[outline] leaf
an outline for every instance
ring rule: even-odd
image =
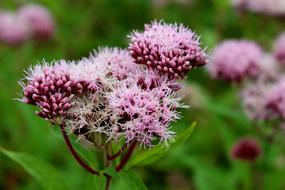
[[[239,124],[240,124],[240,121],[243,121],[243,126],[245,126],[249,128],[251,127],[251,123],[247,117],[240,112],[236,110],[231,109],[224,105],[215,103],[215,101],[205,101],[204,105],[204,109],[209,111],[213,113],[229,119],[230,119],[235,122]]]
[[[196,125],[196,122],[193,122],[188,128],[183,131],[180,132],[176,137],[174,143],[173,142],[170,146],[170,148],[166,149],[167,148],[160,146],[162,145],[157,145],[157,146],[151,149],[142,151],[133,156],[127,165],[128,167],[136,165],[145,165],[150,164],[165,156],[168,151],[183,143],[187,141],[191,135]]]
[[[124,181],[127,185],[127,187],[128,187],[133,190],[147,190],[147,189],[141,178],[133,172],[129,170],[125,170],[121,172],[120,171],[120,176]]]
[[[0,151],[5,155],[20,165],[32,176],[46,189],[51,190],[67,190],[69,189],[67,185],[65,183],[62,177],[55,168],[42,160],[41,160],[30,155],[25,154],[21,153],[18,153],[6,150],[0,146]]]
[[[95,178],[95,188],[93,189],[98,190],[105,190],[106,182],[106,177],[102,175],[98,175],[94,176]]]
[[[116,171],[114,167],[109,167],[105,169],[104,172],[111,176],[115,178],[118,178],[119,177],[119,173]]]

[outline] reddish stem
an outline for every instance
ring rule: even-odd
[[[112,177],[110,176],[106,176],[107,180],[106,183],[105,190],[109,190],[111,185]]]
[[[73,156],[80,165],[85,169],[91,173],[95,175],[99,175],[99,172],[93,169],[84,162],[73,147],[66,132],[64,128],[64,126],[60,126],[61,130],[62,133],[66,144],[68,148],[72,154]]]
[[[131,143],[130,147],[127,152],[126,154],[121,161],[117,167],[116,165],[116,171],[119,172],[125,165],[130,158],[136,146],[137,142],[135,141],[132,143]]]
[[[114,160],[115,159],[126,149],[127,145],[128,144],[124,144],[123,146],[118,152],[111,156],[109,155],[107,155],[108,160]]]

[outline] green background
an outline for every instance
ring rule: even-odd
[[[49,41],[29,41],[21,46],[11,47],[0,43],[0,145],[9,150],[27,153],[43,160],[53,165],[64,179],[70,189],[79,189],[83,190],[96,189],[94,185],[94,177],[85,171],[73,160],[60,136],[59,130],[34,114],[35,108],[21,103],[15,100],[21,94],[21,89],[17,82],[22,78],[24,69],[44,59],[48,61],[61,58],[70,60],[82,58],[98,47],[111,46],[127,47],[128,42],[127,36],[133,29],[142,30],[144,25],[155,19],[173,23],[183,23],[201,36],[202,45],[207,48],[209,54],[218,43],[225,39],[232,38],[243,38],[257,41],[267,52],[271,51],[273,41],[284,29],[284,19],[246,12],[242,13],[235,11],[227,0],[193,0],[188,3],[181,3],[173,1],[164,6],[157,6],[150,0],[40,0],[35,2],[48,7],[54,17],[56,24],[56,33],[53,39]],[[200,68],[190,72],[187,79],[187,84],[194,85],[198,92],[186,103],[194,105],[186,110],[181,110],[184,116],[179,122],[175,123],[173,128],[178,131],[188,127],[194,120],[198,123],[189,141],[170,151],[167,156],[151,164],[134,167],[133,171],[137,172],[149,189],[185,190],[192,189],[206,190],[255,189],[285,189],[285,169],[284,144],[282,131],[279,140],[273,144],[269,144],[257,135],[253,123],[248,120],[243,112],[238,87],[225,82],[212,80],[208,75],[205,69]],[[41,189],[40,184],[29,175],[18,165],[0,153],[0,189],[14,190]],[[253,164],[232,160],[229,153],[231,147],[236,140],[244,136],[254,136],[260,140],[264,150],[262,156]],[[0,9],[16,10],[20,6],[33,1],[15,0],[0,0]],[[122,185],[115,181],[112,189],[127,189]]]

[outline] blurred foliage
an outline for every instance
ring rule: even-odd
[[[231,38],[243,38],[255,40],[270,52],[274,38],[284,30],[284,23],[282,19],[247,13],[239,13],[232,8],[227,0],[191,0],[187,3],[182,4],[173,2],[161,7],[157,6],[150,0],[40,0],[36,1],[20,0],[0,0],[0,8],[14,10],[22,4],[34,2],[47,6],[53,14],[57,24],[57,33],[51,41],[31,41],[16,47],[9,47],[0,43],[0,145],[7,149],[30,154],[49,163],[59,171],[69,188],[86,190],[99,188],[95,184],[95,177],[81,169],[72,158],[59,135],[59,130],[38,117],[34,113],[34,108],[14,100],[19,97],[20,87],[17,83],[21,79],[24,69],[44,59],[48,61],[55,59],[78,59],[89,54],[94,49],[104,46],[114,46],[127,47],[127,35],[134,29],[142,29],[144,24],[156,19],[163,19],[168,22],[181,22],[188,26],[201,35],[201,40],[210,53],[215,45],[224,39]],[[203,100],[200,105],[186,110],[181,110],[184,118],[174,124],[174,129],[181,132],[196,120],[198,124],[189,141],[169,151],[167,156],[151,164],[134,168],[142,178],[148,189],[197,189],[202,190],[261,189],[280,190],[285,189],[285,147],[282,139],[274,144],[268,144],[265,140],[261,139],[264,150],[263,155],[255,164],[251,164],[232,160],[229,154],[229,150],[237,138],[244,136],[258,136],[253,124],[247,119],[242,110],[237,88],[223,82],[211,80],[203,69],[196,69],[190,73],[187,81],[191,84],[197,84],[201,89]],[[21,168],[2,154],[0,154],[0,189],[13,190],[41,189],[40,185]],[[113,189],[129,189],[121,180],[113,180]],[[82,154],[87,157],[96,160],[95,151],[91,152],[81,147]],[[124,176],[134,178],[136,176]]]

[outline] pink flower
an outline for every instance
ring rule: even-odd
[[[193,32],[189,29],[180,24],[180,25],[175,24],[173,25],[162,22],[154,22],[149,25],[145,25],[145,31],[140,33],[141,32],[133,32],[129,37],[131,41],[129,45],[129,48],[131,55],[134,59],[135,63],[147,65],[148,67],[157,71],[161,74],[165,74],[167,76],[171,79],[176,78],[182,78],[186,75],[188,71],[195,67],[203,65],[207,63],[206,56],[204,50],[200,46],[200,41],[198,36]]]
[[[251,78],[255,78],[259,74],[260,70],[260,63],[262,56],[262,51],[259,46],[254,43],[254,42],[242,40],[229,40],[222,43],[216,47],[212,55],[212,59],[210,64],[208,65],[208,69],[210,73],[213,77],[225,80],[239,82],[247,77]]]
[[[252,138],[240,138],[233,146],[231,152],[232,157],[235,159],[242,160],[246,161],[253,162],[260,156],[262,151],[259,143],[256,139]]]
[[[251,84],[244,89],[243,88],[241,96],[242,98],[242,103],[246,114],[250,119],[257,120],[264,120],[268,117],[268,113],[265,105],[266,105],[265,99],[266,93],[268,89],[270,86],[270,84],[268,84],[263,81],[256,81],[255,83]]]
[[[264,0],[247,0],[248,2],[248,9],[254,12],[262,13],[271,15],[276,16],[284,15],[285,13],[285,1],[283,0],[270,0],[272,1]]]
[[[168,129],[171,122],[179,118],[176,108],[181,107],[179,101],[181,100],[176,95],[171,87],[172,85],[166,79],[164,82],[156,80],[156,76],[155,73],[146,71],[147,72],[132,77],[121,82],[119,87],[107,95],[110,106],[110,110],[114,111],[115,115],[119,118],[113,130],[114,138],[124,137],[128,143],[134,140],[139,142],[146,147],[149,147],[153,145],[153,140],[157,139],[162,143],[167,144],[168,141],[172,139],[174,133]]]
[[[55,29],[55,26],[54,21],[51,14],[50,13],[45,7],[38,5],[32,4],[28,4],[30,5],[26,5],[19,9],[18,13],[20,18],[25,20],[30,28],[32,32],[32,35],[37,38],[46,39],[51,38],[54,33]]]
[[[285,33],[284,33],[280,35],[275,42],[273,55],[274,55],[277,60],[283,65],[285,66]]]
[[[277,118],[285,119],[285,93],[284,95],[285,89],[285,79],[284,77],[280,77],[280,78],[276,83],[271,86],[266,93],[265,99],[266,107],[268,113],[268,117],[272,119]]]
[[[54,123],[59,124],[65,115],[67,110],[71,107],[70,101],[72,93],[72,87],[74,84],[70,78],[68,71],[68,66],[65,61],[54,62],[54,65],[49,65],[46,63],[32,67],[26,72],[25,81],[27,83],[22,82],[21,84],[23,88],[23,95],[22,102],[38,106],[40,109],[40,111],[36,113],[41,117],[46,119],[50,119]]]
[[[232,5],[238,8],[244,8],[253,12],[266,14],[268,15],[277,16],[281,16],[285,14],[285,0],[269,0],[271,1],[265,0],[232,0]]]
[[[103,49],[99,49],[99,51],[94,53],[90,58],[90,61],[102,68],[102,67],[105,68],[105,74],[108,75],[115,77],[120,80],[125,79],[128,75],[132,73],[140,67],[139,65],[134,64],[133,60],[128,51],[118,48],[101,48]]]
[[[0,12],[0,41],[2,41],[5,43],[13,45],[17,45],[22,43],[29,38],[29,31],[25,21],[17,15],[9,12]]]

